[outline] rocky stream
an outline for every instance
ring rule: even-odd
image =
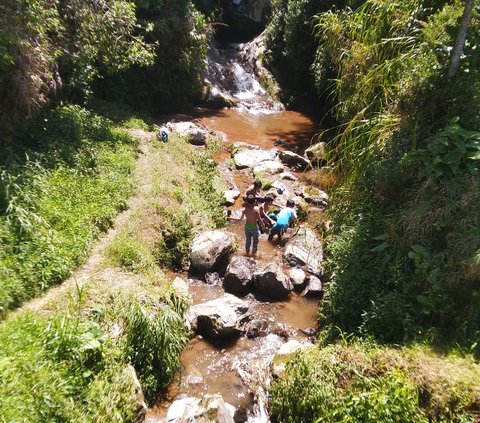
[[[202,146],[213,132],[224,140],[222,150],[215,158],[219,170],[229,188],[225,193],[225,209],[237,217],[243,205],[243,193],[256,177],[263,181],[263,194],[271,193],[275,197],[274,208],[281,209],[289,198],[295,202],[299,220],[279,242],[268,242],[266,233],[260,236],[259,253],[254,259],[244,254],[244,223],[230,218],[226,230],[213,230],[198,234],[190,246],[190,273],[173,274],[174,286],[190,295],[192,305],[185,317],[186,324],[196,333],[181,355],[182,369],[164,397],[147,413],[146,422],[269,422],[267,390],[272,377],[282,370],[277,358],[313,343],[317,332],[316,324],[318,303],[323,294],[322,244],[314,228],[325,223],[322,211],[328,206],[328,195],[320,189],[328,188],[327,169],[323,168],[322,145],[310,146],[311,138],[319,129],[314,118],[297,112],[286,111],[272,100],[268,100],[252,69],[240,60],[252,46],[236,45],[224,52],[214,51],[215,63],[209,65],[215,72],[210,81],[218,80],[218,70],[229,61],[234,81],[230,80],[229,99],[235,99],[235,107],[217,110],[199,109],[197,115],[179,122],[170,121],[164,125],[170,131],[190,135],[192,143]],[[212,82],[211,91],[217,95],[227,89],[215,87]]]

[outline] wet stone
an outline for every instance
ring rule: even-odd
[[[311,276],[307,285],[306,289],[303,291],[302,296],[305,296],[319,298],[323,297],[323,287],[321,282],[319,278],[315,276]]]
[[[306,282],[307,280],[307,276],[306,274],[302,269],[298,268],[293,268],[292,270],[291,268],[289,275],[292,282],[295,290],[299,290],[305,287]]]
[[[287,277],[276,263],[271,263],[266,267],[255,272],[253,281],[254,289],[260,293],[265,295],[270,298],[275,299],[279,299],[286,298],[293,289],[293,285],[289,278]]]
[[[197,271],[203,274],[211,271],[216,267],[221,265],[223,259],[224,259],[231,253],[233,246],[233,240],[231,234],[225,232],[212,230],[214,231],[206,231],[199,234],[192,241],[190,252],[190,262],[192,267]]]
[[[250,292],[254,272],[256,268],[256,262],[252,257],[234,256],[231,260],[226,272],[223,283],[225,291],[235,295],[242,296]]]
[[[321,244],[313,230],[307,227],[300,227],[288,242],[283,256],[286,262],[291,266],[303,267],[307,271],[315,275],[320,275],[322,272],[323,249]]]

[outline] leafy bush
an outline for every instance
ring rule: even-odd
[[[207,53],[209,34],[209,30],[205,16],[197,11],[190,0],[184,0],[172,2],[163,0],[159,1],[151,1],[137,0],[137,15],[142,25],[151,29],[146,35],[146,40],[155,45],[155,60],[152,66],[146,67],[137,66],[123,72],[113,74],[95,84],[95,95],[102,98],[118,100],[137,109],[152,109],[178,113],[178,108],[186,108],[191,106],[191,101],[200,98],[202,90],[199,73]]]
[[[81,98],[89,95],[92,81],[102,73],[113,72],[124,69],[133,64],[145,65],[153,61],[153,52],[151,46],[147,45],[140,34],[133,3],[123,0],[107,0],[79,2],[71,0],[61,2],[30,0],[6,0],[2,6],[0,21],[2,32],[0,44],[0,78],[2,82],[0,89],[1,108],[0,127],[12,130],[26,117],[30,117],[63,89],[72,97],[79,93]]]
[[[137,417],[139,402],[142,398],[137,394],[135,383],[135,372],[131,370],[130,364],[136,367],[146,393],[149,399],[171,381],[179,363],[179,354],[186,342],[186,334],[181,315],[188,306],[188,299],[165,287],[154,295],[137,286],[137,294],[125,295],[112,304],[108,301],[103,304],[106,312],[95,316],[86,305],[87,293],[84,288],[76,290],[78,294],[65,310],[51,317],[40,317],[29,314],[23,314],[0,324],[0,421],[23,421],[119,422],[132,421]],[[118,322],[123,325],[121,335],[111,336],[107,329]]]
[[[335,345],[312,348],[287,359],[286,370],[272,385],[270,391],[271,402],[270,410],[279,422],[328,422],[345,421],[349,422],[406,421],[424,422],[431,421],[473,421],[480,399],[476,384],[480,369],[471,357],[441,356],[424,347],[397,349],[376,347],[371,344],[355,342],[346,342]]]

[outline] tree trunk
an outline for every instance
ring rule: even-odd
[[[455,75],[459,68],[460,64],[460,60],[467,34],[468,26],[470,21],[475,0],[465,0],[465,7],[460,27],[451,56],[450,65],[448,72],[448,77],[451,78]]]

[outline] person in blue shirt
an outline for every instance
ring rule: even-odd
[[[280,211],[277,216],[277,220],[270,231],[268,239],[271,242],[276,234],[279,242],[286,231],[293,220],[297,219],[297,215],[294,209],[295,204],[292,200],[288,200],[285,208]]]

